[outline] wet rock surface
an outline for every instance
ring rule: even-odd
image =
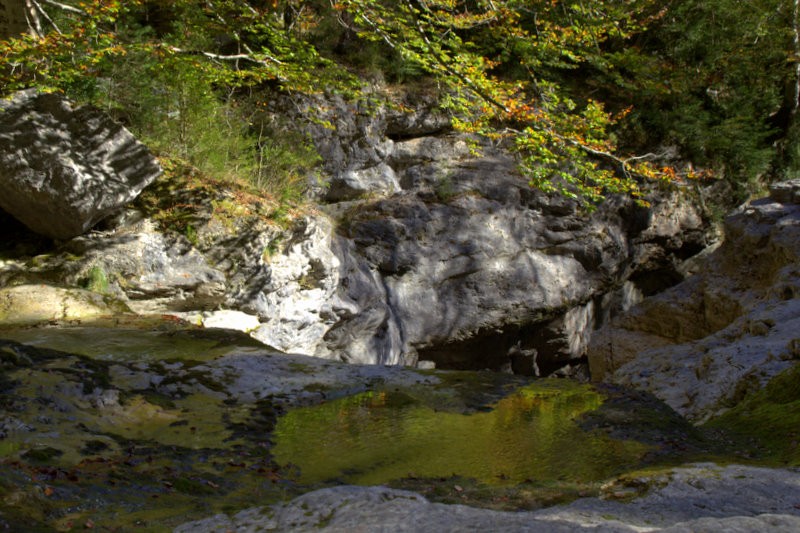
[[[475,438],[458,441],[480,443],[479,434],[494,435],[495,426],[480,427],[492,412],[506,432],[532,431],[540,437],[528,438],[523,433],[513,438],[548,450],[546,434],[558,423],[573,442],[584,442],[585,453],[563,454],[563,446],[550,447],[557,456],[542,463],[544,478],[521,480],[517,471],[485,481],[470,479],[470,460],[454,468],[462,477],[416,475],[403,469],[385,479],[398,487],[419,490],[440,501],[469,499],[469,504],[505,508],[534,508],[598,493],[601,482],[636,467],[713,453],[728,457],[725,443],[693,432],[669,408],[632,391],[599,389],[559,380],[537,380],[493,372],[422,371],[379,365],[355,365],[271,351],[238,331],[193,328],[167,319],[116,318],[72,328],[56,327],[3,330],[0,343],[0,400],[4,413],[0,423],[0,523],[13,530],[25,526],[46,528],[95,527],[145,527],[162,529],[223,512],[232,516],[253,505],[254,497],[277,503],[322,487],[339,485],[355,471],[351,468],[311,481],[302,476],[307,464],[296,454],[280,447],[292,435],[302,440],[302,427],[326,428],[328,424],[350,424],[347,431],[336,430],[324,439],[306,439],[302,447],[318,454],[341,443],[345,450],[335,460],[380,472],[386,461],[402,460],[402,452],[366,464],[356,450],[381,451],[365,441],[351,446],[347,438],[376,438],[367,419],[392,421],[411,409],[429,418],[444,440],[457,438],[451,426],[464,423]],[[512,459],[520,453],[497,451],[495,439],[490,449],[470,451]],[[418,422],[407,422],[395,429],[414,436]],[[590,459],[584,466],[562,467],[584,455]],[[423,452],[429,457],[446,448],[442,443]],[[544,425],[538,429],[525,425],[538,420]],[[339,410],[337,401],[357,411]]]
[[[328,370],[329,361],[270,352],[245,335],[231,331],[189,328],[162,319],[122,321],[118,318],[87,329],[5,330],[0,337],[15,337],[30,344],[0,340],[0,402],[3,414],[0,424],[0,494],[0,526],[13,530],[66,529],[85,526],[165,529],[193,516],[228,506],[239,507],[256,492],[272,499],[304,492],[292,479],[292,466],[276,464],[271,457],[271,432],[278,417],[293,405],[320,402],[330,394],[351,394],[389,381],[397,386],[437,382],[436,378],[412,374],[385,367],[357,367],[340,364]]]

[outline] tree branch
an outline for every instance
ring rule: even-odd
[[[52,0],[38,0],[38,1],[58,8],[62,10],[77,14],[86,15],[87,13],[81,9]]]
[[[436,51],[433,44],[428,37],[418,18],[414,16],[414,22],[417,32],[423,40],[427,48],[427,50],[433,57],[445,70],[445,71],[461,80],[467,87],[478,95],[478,96],[499,109],[506,114],[509,110],[504,104],[482,89],[472,80],[469,77],[455,69]],[[407,0],[406,4],[413,14],[413,8]]]
[[[183,49],[173,46],[166,46],[166,48],[178,54],[193,55],[201,55],[215,60],[228,61],[233,61],[244,60],[267,66],[271,64],[269,63],[281,65],[284,64],[279,60],[267,54],[264,54],[268,60],[259,59],[249,54],[236,54],[228,55],[216,54],[204,51],[190,50]]]
[[[625,177],[629,178],[633,175],[642,178],[647,178],[644,175],[631,169],[630,162],[636,161],[656,159],[665,155],[649,152],[645,154],[623,158],[606,151],[593,148],[556,132],[549,128],[540,128],[539,131],[543,131],[559,141],[576,147],[590,155],[606,160],[618,165]],[[514,128],[505,128],[505,131],[517,135],[521,135],[524,133]]]
[[[39,13],[54,29],[59,35],[63,35],[59,28],[44,9],[41,6],[37,0],[32,0],[33,5]]]

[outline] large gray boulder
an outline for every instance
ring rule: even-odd
[[[601,298],[635,275],[644,281],[652,271],[659,278],[665,270],[673,269],[683,248],[702,248],[704,223],[697,207],[677,192],[654,199],[655,209],[640,209],[627,199],[612,199],[592,215],[581,211],[575,204],[531,190],[507,152],[487,150],[479,157],[471,157],[454,146],[465,141],[453,136],[450,146],[440,137],[438,151],[430,151],[433,142],[419,143],[418,158],[412,157],[408,140],[403,142],[401,175],[408,188],[386,199],[329,209],[338,220],[340,279],[336,308],[342,310],[335,326],[326,335],[326,348],[346,359],[362,362],[365,347],[382,356],[381,362],[413,364],[417,359],[433,360],[440,366],[455,368],[500,368],[510,363],[513,371],[548,373],[581,356],[590,330],[604,311]]]
[[[291,277],[281,274],[285,262],[273,259],[268,286],[248,285],[230,305],[253,312],[271,324],[261,329],[265,339],[284,322],[290,327],[279,334],[303,353],[362,363],[409,364],[428,359],[445,368],[507,368],[520,373],[548,373],[580,358],[593,327],[616,308],[626,308],[638,293],[653,293],[682,279],[678,264],[708,244],[708,226],[698,205],[680,191],[651,194],[652,209],[642,208],[625,198],[613,198],[591,215],[571,201],[532,190],[509,152],[454,132],[432,98],[381,107],[367,102],[350,103],[336,97],[275,107],[289,113],[317,111],[331,128],[313,124],[306,129],[323,158],[329,186],[321,196],[328,203],[323,210],[335,221],[331,233],[308,232],[320,244],[300,245],[294,238],[286,250],[293,262]],[[292,302],[291,310],[302,309],[303,322],[285,319],[298,313],[276,313],[263,303],[279,299]],[[323,259],[325,247],[335,252],[334,260]],[[309,285],[309,271],[317,281]]]
[[[157,160],[126,129],[96,109],[87,106],[75,107],[62,96],[55,94],[40,94],[32,89],[15,94],[10,100],[0,101],[0,187],[4,191],[0,198],[0,207],[37,233],[58,239],[68,239],[84,233],[98,222],[134,198],[161,173]]]

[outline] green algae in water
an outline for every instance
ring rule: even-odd
[[[381,484],[408,477],[433,478],[460,476],[489,484],[516,484],[527,480],[540,481],[563,480],[590,481],[601,480],[639,464],[649,447],[638,442],[615,440],[599,432],[581,430],[576,421],[577,416],[600,407],[604,398],[590,387],[565,383],[563,388],[549,384],[524,387],[495,404],[491,410],[466,414],[440,411],[413,401],[407,396],[394,392],[369,392],[316,406],[294,409],[280,419],[273,434],[275,438],[274,457],[278,464],[295,465],[299,468],[299,481],[310,484],[336,480],[354,484]]]

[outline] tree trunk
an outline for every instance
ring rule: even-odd
[[[793,99],[790,110],[793,119],[796,120],[796,116],[797,112],[800,107],[800,0],[794,0],[793,11],[793,34],[794,56],[793,58],[795,67],[794,71],[793,90]]]
[[[0,0],[0,40],[16,37],[26,33],[35,36],[41,35],[41,28],[35,0]]]

